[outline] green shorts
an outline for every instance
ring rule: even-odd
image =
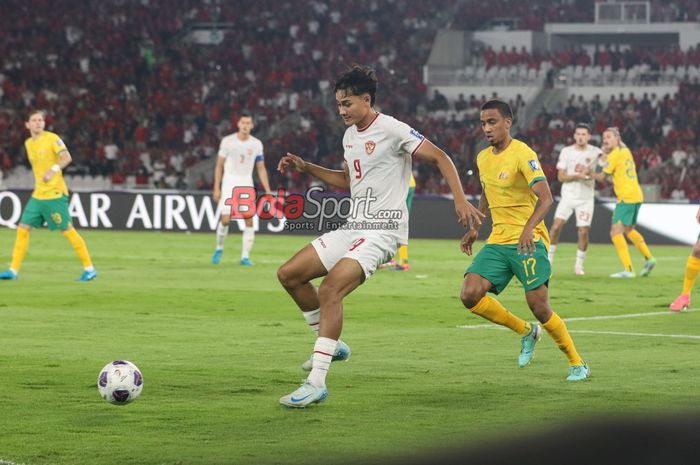
[[[414,195],[415,189],[414,187],[409,187],[408,194],[406,199],[406,203],[408,211],[410,212]]]
[[[69,211],[69,203],[67,195],[59,198],[46,200],[38,199],[31,197],[22,214],[20,221],[21,224],[29,225],[35,228],[40,228],[46,222],[49,229],[54,230],[58,229],[63,231],[69,228],[72,224],[72,220]]]
[[[621,223],[626,226],[636,225],[638,216],[642,203],[629,203],[619,202],[615,207],[612,220],[612,224]]]
[[[548,257],[548,252],[542,240],[536,242],[536,248],[534,256],[519,255],[517,251],[517,244],[486,244],[478,253],[465,273],[475,273],[486,279],[494,285],[489,292],[498,294],[504,290],[514,275],[519,279],[523,286],[525,292],[535,289],[542,285],[547,285],[551,275],[551,267]]]

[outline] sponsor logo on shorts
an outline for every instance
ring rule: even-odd
[[[53,213],[52,212],[51,217],[55,224],[60,225],[62,222],[62,217],[60,213]]]

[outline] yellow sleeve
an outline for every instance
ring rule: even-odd
[[[68,151],[64,143],[61,138],[57,135],[56,134],[52,134],[50,144],[51,142],[51,147],[53,154],[54,154],[58,157],[61,151]]]
[[[536,154],[534,151],[530,150],[522,153],[519,157],[519,171],[523,174],[529,186],[531,186],[536,182],[542,180],[546,180],[546,177],[542,169]]]

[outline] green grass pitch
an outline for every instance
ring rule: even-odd
[[[410,247],[411,272],[380,271],[346,300],[343,339],[354,349],[350,362],[333,364],[328,379],[329,399],[303,412],[280,407],[278,398],[296,388],[306,375],[299,367],[311,351],[314,338],[300,314],[276,280],[275,269],[310,238],[257,235],[252,257],[255,268],[239,267],[240,235],[230,234],[221,266],[210,265],[214,234],[198,234],[82,231],[100,274],[96,282],[76,283],[81,268],[71,246],[60,234],[35,231],[19,281],[0,282],[0,463],[43,464],[172,464],[327,463],[353,459],[384,458],[471,443],[478,439],[522,433],[600,414],[626,415],[683,410],[700,402],[698,359],[700,340],[700,312],[669,313],[666,306],[679,294],[688,247],[650,247],[660,261],[650,277],[615,281],[606,276],[621,269],[611,244],[591,245],[584,278],[573,276],[574,245],[561,245],[557,251],[551,287],[552,306],[568,323],[578,348],[592,368],[592,379],[580,384],[566,383],[567,361],[545,334],[531,366],[518,370],[519,337],[507,331],[482,327],[466,329],[459,326],[487,323],[464,309],[458,297],[464,270],[471,260],[459,252],[458,241],[413,240]],[[131,360],[141,368],[145,381],[142,396],[132,404],[116,408],[100,399],[96,386],[98,372],[108,361],[121,358]],[[513,312],[532,321],[519,284],[515,280],[499,298]],[[0,260],[8,263],[15,231],[0,229]],[[637,269],[641,269],[641,257],[632,249]],[[613,320],[590,318],[626,314]]]

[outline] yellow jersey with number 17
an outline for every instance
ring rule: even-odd
[[[614,190],[619,202],[630,203],[643,203],[643,194],[640,186],[638,182],[635,163],[631,151],[626,147],[618,147],[609,153],[607,159],[608,165],[602,170],[611,176]]]
[[[68,194],[68,190],[61,172],[57,172],[49,182],[43,182],[43,175],[55,164],[59,163],[59,154],[63,151],[67,150],[64,143],[58,135],[49,131],[44,131],[35,139],[31,137],[25,141],[25,146],[28,158],[32,167],[35,179],[35,189],[32,194],[32,197],[42,200],[56,199]]]
[[[525,225],[533,214],[538,199],[530,186],[539,181],[546,181],[546,177],[540,166],[537,155],[528,145],[514,138],[505,150],[497,154],[493,154],[493,147],[486,148],[477,155],[477,164],[484,195],[486,195],[493,222],[492,232],[488,239],[488,244],[517,244]],[[548,231],[543,220],[533,230],[535,242],[542,239],[548,249],[550,242]]]

